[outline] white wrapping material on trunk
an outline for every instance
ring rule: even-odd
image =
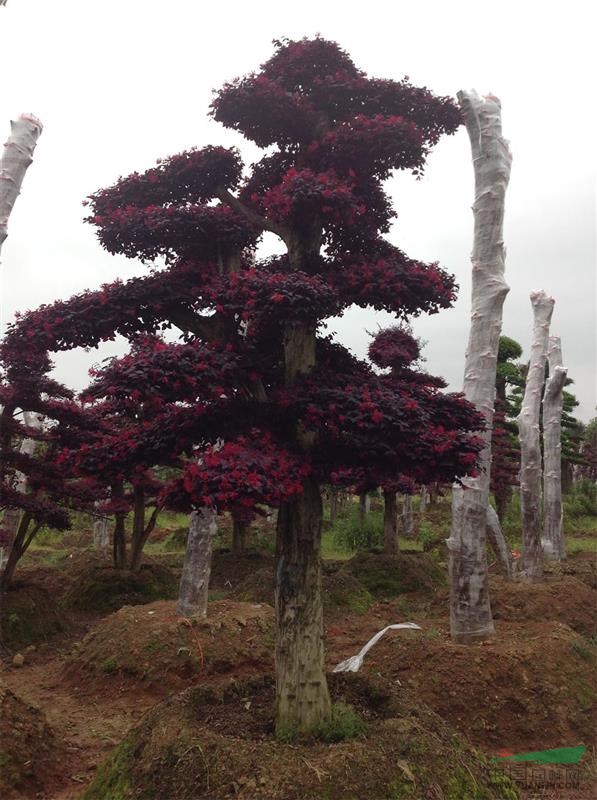
[[[541,543],[542,527],[542,462],[540,428],[540,413],[549,339],[549,329],[555,301],[542,290],[530,294],[534,320],[529,369],[527,375],[521,409],[518,419],[521,458],[520,485],[522,528],[522,564],[521,577],[528,581],[540,580],[543,573],[543,552]]]
[[[548,358],[550,376],[546,383],[543,401],[544,472],[543,477],[543,509],[544,515],[542,545],[544,555],[551,559],[560,560],[566,557],[566,553],[563,532],[563,518],[561,468],[561,425],[563,405],[563,391],[567,377],[567,369],[562,366],[562,355],[560,337],[549,337]]]
[[[508,143],[502,136],[500,100],[492,95],[483,98],[473,91],[457,93],[470,140],[475,178],[474,223],[474,237],[472,254],[471,323],[465,361],[463,391],[465,396],[485,418],[486,428],[482,435],[485,445],[480,455],[478,476],[463,478],[462,485],[452,486],[452,525],[450,537],[447,541],[451,590],[451,634],[454,641],[465,643],[493,636],[495,631],[489,600],[486,553],[486,521],[489,496],[491,465],[491,434],[493,422],[497,357],[502,324],[502,307],[509,288],[505,280],[505,250],[503,238],[503,224],[506,190],[509,180],[512,159]]]
[[[11,134],[4,147],[4,151],[0,159],[0,251],[7,234],[8,219],[19,194],[26,171],[33,159],[33,153],[42,130],[42,123],[32,115],[23,114],[15,121],[11,121]]]
[[[410,622],[404,623],[394,624],[387,626],[372,637],[357,655],[351,657],[341,662],[334,668],[333,672],[357,672],[363,664],[364,657],[369,650],[377,643],[388,630],[397,629],[412,629],[421,630],[420,626],[415,623]]]

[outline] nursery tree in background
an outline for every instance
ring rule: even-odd
[[[89,498],[86,485],[66,470],[60,462],[59,453],[65,443],[71,441],[72,433],[81,423],[81,414],[72,399],[72,392],[48,376],[52,365],[48,358],[33,354],[25,347],[16,347],[11,360],[3,359],[0,363],[0,507],[4,518],[0,526],[0,546],[6,553],[0,577],[0,594],[9,588],[18,563],[42,526],[63,530],[70,528],[68,507],[84,508]]]
[[[368,356],[375,366],[383,370],[388,370],[384,376],[385,383],[398,394],[410,385],[410,390],[424,395],[436,393],[438,389],[445,388],[446,382],[441,378],[429,375],[421,370],[418,362],[421,356],[420,345],[406,326],[394,326],[378,332],[369,347]],[[413,535],[412,495],[421,483],[416,481],[420,474],[415,476],[390,474],[385,476],[374,472],[369,479],[370,484],[382,486],[384,501],[384,553],[393,554],[398,551],[398,514],[396,496],[398,492],[404,493],[403,510],[403,524],[405,535]],[[410,525],[406,518],[410,510]]]
[[[579,474],[582,479],[590,481],[597,485],[597,418],[593,418],[586,426],[583,432],[580,453],[582,460],[579,467]]]
[[[383,238],[395,213],[381,185],[396,168],[421,173],[429,150],[443,134],[455,132],[462,118],[454,102],[408,83],[368,78],[335,43],[318,39],[277,42],[274,55],[256,73],[223,86],[213,101],[213,117],[269,151],[245,173],[238,152],[213,146],[175,156],[142,174],[133,174],[91,197],[91,219],[106,250],[149,261],[165,257],[166,267],[123,284],[116,283],[25,315],[11,330],[10,337],[26,337],[39,352],[94,344],[119,332],[128,337],[176,325],[205,358],[223,360],[208,378],[209,397],[193,402],[157,413],[141,427],[137,447],[162,449],[173,437],[187,436],[197,448],[180,476],[166,490],[170,504],[217,511],[278,506],[276,613],[277,730],[310,730],[332,713],[324,666],[320,558],[322,503],[320,487],[340,471],[375,470],[384,475],[409,475],[419,484],[452,481],[474,472],[482,441],[474,434],[482,420],[461,395],[443,394],[413,382],[393,383],[320,334],[321,322],[354,304],[387,310],[402,318],[450,307],[455,296],[453,279],[436,265],[413,261]],[[274,233],[286,247],[283,255],[258,261],[253,249],[264,230]],[[157,381],[159,372],[149,367],[130,384]]]

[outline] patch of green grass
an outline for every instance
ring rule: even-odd
[[[331,529],[335,546],[340,550],[344,550],[352,553],[358,550],[373,550],[383,548],[383,512],[371,510],[363,519],[360,518],[358,505],[354,504],[349,505],[345,512],[337,517]]]
[[[406,539],[399,536],[399,550],[406,550],[423,552],[424,546],[423,542],[419,540],[415,539]]]
[[[335,539],[334,530],[333,528],[324,532],[322,536],[322,558],[329,560],[348,560],[353,556],[355,551],[342,543],[338,543]]]
[[[23,556],[22,563],[25,564],[32,562],[52,567],[57,566],[61,566],[73,554],[73,549],[58,549],[46,546],[40,546],[34,541]]]
[[[115,657],[111,657],[102,662],[99,670],[107,674],[111,674],[118,671],[119,667],[118,663]]]
[[[276,725],[276,737],[281,743],[292,744],[298,739],[298,730],[296,726],[278,722]]]
[[[129,741],[125,740],[117,748],[109,759],[100,766],[92,783],[84,793],[81,800],[125,800],[131,796],[130,767],[132,756],[132,746]]]
[[[565,541],[566,551],[569,555],[579,552],[590,552],[597,553],[597,538],[577,538],[567,537]]]
[[[343,741],[355,738],[363,732],[365,728],[365,723],[352,706],[344,703],[335,703],[332,707],[332,712],[331,717],[328,721],[321,723],[315,728],[313,732],[316,737],[328,743]]]
[[[595,646],[589,639],[589,642],[577,641],[572,642],[571,647],[574,653],[580,658],[588,662],[592,662],[595,658]]]

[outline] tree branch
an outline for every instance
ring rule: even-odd
[[[222,187],[217,192],[217,196],[220,200],[257,227],[273,232],[286,242],[288,231],[282,226],[267,219],[258,213],[249,208],[236,197],[228,190]]]
[[[221,340],[225,333],[224,322],[219,315],[215,314],[209,317],[205,317],[187,308],[181,307],[173,309],[167,311],[167,319],[184,332],[192,333],[206,341],[210,341]]]

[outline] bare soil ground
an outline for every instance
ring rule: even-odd
[[[242,731],[253,731],[265,737],[268,763],[278,782],[262,784],[254,766],[260,759],[253,736],[237,758],[238,769],[220,775],[231,796],[280,798],[295,778],[318,798],[335,797],[332,790],[352,763],[365,772],[371,749],[380,746],[388,758],[404,761],[402,797],[466,799],[467,794],[429,794],[405,793],[443,780],[440,767],[413,783],[408,776],[418,765],[416,752],[399,753],[391,748],[401,729],[384,738],[400,718],[370,718],[370,733],[345,745],[301,744],[290,762],[270,739],[273,612],[267,604],[225,599],[212,602],[207,627],[182,624],[174,617],[172,602],[159,600],[99,616],[60,608],[60,601],[81,575],[76,553],[69,567],[32,566],[23,571],[21,590],[27,598],[43,592],[43,610],[49,618],[66,614],[64,626],[46,632],[29,651],[22,640],[16,647],[25,659],[23,666],[13,666],[14,649],[0,661],[0,677],[10,709],[0,727],[0,745],[3,750],[13,728],[22,732],[11,752],[11,777],[0,768],[0,797],[46,800],[76,800],[91,781],[101,763],[136,725],[147,757],[168,741],[150,744],[143,715],[171,690],[201,691],[212,686],[241,685],[253,676],[262,675],[248,709],[237,700],[223,703],[212,695],[210,721],[230,727],[207,737],[205,719],[198,719],[181,762],[205,777],[201,749],[228,759]],[[431,723],[433,711],[488,756],[579,744],[594,745],[596,667],[593,562],[580,553],[549,574],[544,584],[526,586],[492,578],[492,599],[496,615],[497,638],[470,648],[450,643],[445,582],[428,570],[404,592],[376,586],[380,576],[372,561],[369,565],[370,607],[350,611],[350,597],[362,588],[358,571],[347,565],[327,568],[330,575],[347,569],[355,580],[343,584],[348,599],[342,615],[326,615],[326,647],[330,670],[341,660],[356,653],[371,636],[387,624],[411,620],[421,625],[423,631],[389,632],[366,657],[362,675],[368,686],[377,681],[409,719],[410,742],[417,713]],[[234,593],[259,570],[270,570],[271,556],[245,557],[238,564],[226,555],[214,573],[218,594]],[[579,789],[566,794],[526,793],[528,798],[575,800],[595,796],[588,777]],[[184,702],[172,699],[164,717],[167,730],[175,735],[174,712]],[[343,695],[366,715],[367,704],[355,693]],[[356,779],[360,791],[378,790]],[[422,747],[430,748],[428,731],[424,729]],[[120,795],[107,793],[103,799],[120,800]],[[408,696],[408,710],[399,705]]]

